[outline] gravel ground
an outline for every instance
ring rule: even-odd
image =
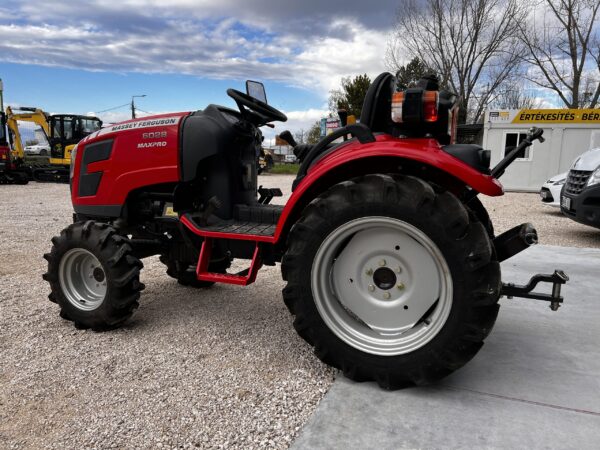
[[[580,224],[564,216],[559,209],[542,204],[538,193],[508,193],[503,196],[495,198],[487,197],[480,198],[491,216],[497,235],[521,223],[530,222],[536,227],[540,244],[573,247],[583,247],[600,248],[600,229],[595,228]]]
[[[256,283],[246,288],[218,285],[208,290],[186,289],[165,275],[163,265],[155,258],[146,259],[141,279],[146,285],[139,308],[125,328],[106,333],[76,330],[71,323],[59,319],[57,306],[47,301],[48,285],[40,278],[46,267],[42,255],[50,249],[50,238],[70,223],[71,209],[67,185],[31,183],[27,186],[1,186],[0,223],[0,351],[0,448],[188,448],[259,447],[286,448],[312,413],[333,380],[333,371],[321,364],[293,329],[291,317],[281,299],[282,281],[278,267],[263,269]]]
[[[140,308],[124,328],[106,334],[77,330],[57,316],[57,306],[47,301],[48,285],[40,278],[46,267],[41,255],[50,249],[50,238],[70,223],[71,211],[67,186],[32,183],[28,186],[0,186],[3,200],[0,206],[0,329],[0,448],[94,448],[288,447],[333,381],[334,372],[320,363],[292,328],[291,319],[281,300],[280,290],[283,286],[278,267],[263,269],[255,284],[247,288],[218,285],[208,290],[185,289],[167,276],[157,258],[147,258],[141,279],[146,285]],[[543,244],[589,247],[600,247],[600,231],[573,222],[541,204],[536,194],[509,194],[499,199],[483,199],[499,232],[525,221],[536,223]],[[287,198],[292,177],[284,175],[266,175],[259,181],[267,187],[282,187]]]

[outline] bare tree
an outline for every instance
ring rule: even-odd
[[[495,93],[495,98],[490,100],[490,106],[499,109],[539,109],[542,105],[542,101],[539,99],[527,94],[519,84],[515,83],[504,86]]]
[[[303,144],[306,143],[307,133],[304,129],[300,129],[294,133],[294,137],[295,141],[299,144]]]
[[[591,107],[598,105],[600,94],[600,39],[598,27],[598,12],[600,5],[599,0],[545,0],[537,3],[531,11],[533,20],[520,25],[520,36],[528,51],[524,59],[534,68],[527,74],[527,79],[539,86],[554,91],[568,108]]]
[[[517,36],[519,22],[525,19],[526,12],[522,2],[518,0],[406,0],[400,5],[395,31],[388,45],[387,63],[392,70],[397,70],[404,58],[418,57],[441,76],[441,84],[449,87],[457,93],[460,99],[459,123],[478,122],[495,91],[505,82],[515,75],[522,56],[522,46]]]

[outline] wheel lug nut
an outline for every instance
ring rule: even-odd
[[[370,285],[369,284],[368,289],[370,292],[374,292],[375,291],[375,287],[374,285]]]
[[[395,271],[397,272],[395,273],[402,273],[402,268],[398,266]]]
[[[379,266],[383,267],[387,265],[385,264],[387,264],[385,259],[383,259],[379,261]]]
[[[400,283],[397,285],[397,289],[399,290],[403,290],[405,287],[404,283]]]
[[[384,292],[383,296],[385,300],[386,299],[387,300],[388,298],[389,300],[391,296],[389,292]]]
[[[367,269],[365,273],[366,273],[367,276],[371,276],[373,275],[373,271],[370,267],[369,269]]]

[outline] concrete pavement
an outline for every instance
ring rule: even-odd
[[[294,444],[294,449],[349,449],[450,448],[600,449],[600,289],[600,250],[545,246],[536,246],[502,264],[504,281],[525,283],[533,273],[551,273],[556,267],[565,270],[571,279],[564,289],[565,303],[558,312],[552,312],[546,302],[504,298],[496,325],[481,351],[467,366],[433,386],[389,392],[379,389],[374,383],[358,384],[339,376]]]

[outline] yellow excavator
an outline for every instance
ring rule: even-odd
[[[7,133],[6,130],[6,117],[4,111],[0,111],[0,184],[28,184],[30,176],[28,172],[22,168],[22,160],[19,162],[15,160],[9,146]]]
[[[70,114],[58,114],[50,115],[38,108],[25,107],[13,108],[9,106],[6,110],[5,118],[8,131],[8,135],[12,150],[12,161],[17,170],[29,173],[31,178],[37,181],[69,182],[69,167],[71,159],[71,153],[76,144],[86,136],[102,128],[102,121],[96,117]],[[25,164],[25,150],[19,127],[19,121],[34,123],[39,126],[45,135],[50,148],[50,157],[47,164]]]

